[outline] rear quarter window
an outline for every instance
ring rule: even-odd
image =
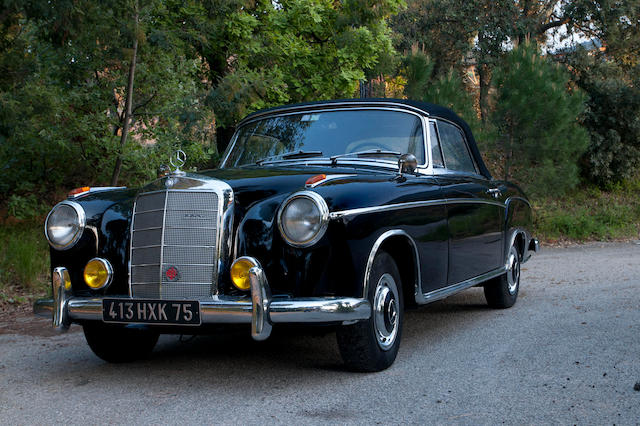
[[[450,170],[471,173],[477,173],[477,169],[470,153],[464,136],[462,132],[458,127],[443,121],[438,121],[438,127],[440,138],[440,143],[442,150],[446,167]]]

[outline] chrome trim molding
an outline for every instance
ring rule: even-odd
[[[424,303],[429,303],[437,301],[452,295],[458,292],[474,286],[488,280],[499,276],[505,273],[507,269],[505,265],[489,272],[467,280],[439,289],[426,293],[423,296]]]
[[[103,187],[92,187],[87,191],[85,191],[71,195],[68,196],[68,199],[72,200],[83,196],[86,195],[98,192],[112,191],[113,190],[124,189],[128,188],[125,186],[107,186]]]
[[[429,116],[428,112],[410,105],[392,102],[368,101],[364,100],[359,102],[343,102],[319,103],[308,105],[291,106],[268,111],[259,112],[244,119],[238,123],[237,128],[256,120],[270,115],[277,116],[288,115],[303,112],[327,111],[336,110],[346,110],[339,107],[348,107],[347,109],[384,109],[408,111],[418,115]]]
[[[414,287],[416,302],[421,304],[421,298],[422,294],[421,287],[421,269],[419,255],[416,243],[409,234],[402,230],[389,230],[380,235],[373,245],[368,257],[364,275],[362,297],[367,300],[370,274],[373,262],[378,251],[382,244],[390,237],[401,236],[407,239],[412,247],[415,255],[414,263],[415,265],[415,278]]]
[[[329,210],[324,198],[317,193],[312,191],[305,190],[294,193],[285,199],[280,206],[277,213],[277,222],[278,228],[282,237],[289,245],[302,248],[311,246],[321,239],[324,235],[327,229],[329,220]],[[283,213],[291,202],[299,198],[307,198],[314,202],[320,213],[321,226],[317,233],[310,239],[302,242],[293,240],[287,236],[283,227],[282,218]]]
[[[66,250],[72,248],[79,240],[83,234],[86,224],[86,215],[82,206],[74,201],[66,200],[55,205],[47,215],[44,226],[44,232],[47,240],[52,247],[58,250]],[[51,215],[60,205],[67,205],[74,209],[78,218],[78,230],[71,241],[65,245],[59,245],[52,242],[48,234],[48,223]]]
[[[516,200],[521,201],[525,203],[531,208],[531,203],[525,198],[517,196],[510,196],[512,197],[508,197],[505,201],[505,205],[507,205],[507,207],[512,200]]]
[[[497,201],[488,200],[477,198],[457,198],[455,199],[441,199],[422,201],[392,204],[377,206],[358,208],[332,212],[329,215],[330,219],[335,220],[343,217],[371,213],[383,212],[409,208],[423,207],[441,205],[466,204],[484,204],[495,205],[501,207],[505,207],[504,203]]]

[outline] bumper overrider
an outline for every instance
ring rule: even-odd
[[[367,299],[340,297],[290,298],[272,298],[269,285],[263,270],[259,265],[249,269],[250,283],[250,297],[213,296],[204,300],[199,300],[201,324],[233,324],[250,323],[252,337],[256,340],[264,340],[270,336],[273,323],[335,323],[348,324],[369,318],[371,314],[371,306]],[[96,321],[103,321],[103,297],[74,297],[70,290],[68,270],[62,267],[54,268],[52,280],[53,299],[42,299],[35,302],[33,311],[37,315],[51,317],[53,327],[60,330],[66,330],[73,322]],[[121,296],[125,300],[134,300],[126,296]]]

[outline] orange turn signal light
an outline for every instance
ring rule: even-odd
[[[83,187],[75,188],[68,193],[68,196],[73,196],[81,193],[90,191],[91,188],[89,186],[85,186]]]
[[[325,179],[326,179],[326,174],[319,174],[309,178],[305,183],[306,186],[310,186]]]

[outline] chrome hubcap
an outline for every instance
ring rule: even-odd
[[[513,245],[510,250],[508,261],[507,279],[508,283],[508,290],[511,295],[515,294],[519,283],[520,275],[520,265],[519,256],[516,248]]]
[[[398,300],[397,287],[395,281],[389,273],[381,275],[376,287],[373,304],[374,326],[377,339],[379,346],[384,350],[389,350],[395,341],[399,327],[398,320]]]

